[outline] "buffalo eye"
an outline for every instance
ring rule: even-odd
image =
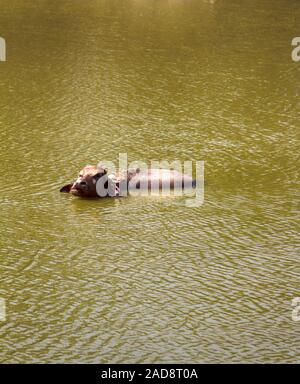
[[[98,179],[104,175],[104,173],[98,173],[92,177],[95,179]]]

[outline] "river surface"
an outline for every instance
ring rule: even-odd
[[[4,363],[123,363],[300,362],[300,323],[292,320],[292,299],[300,295],[298,189],[299,185],[300,64],[291,60],[291,38],[300,35],[300,4],[298,0],[173,0],[41,1],[5,0],[0,2],[0,36],[6,39],[7,62],[0,62],[0,209],[0,297],[6,302],[6,321],[0,321],[0,361]],[[59,187],[74,179],[84,165],[97,163],[103,159],[117,162],[119,153],[127,153],[129,161],[174,160],[205,161],[205,202],[199,207],[186,207],[185,197],[131,197],[119,199],[85,200],[59,193]]]

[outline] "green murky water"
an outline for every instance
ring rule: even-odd
[[[71,362],[102,363],[177,362],[300,362],[300,322],[292,321],[292,298],[299,295],[299,217],[297,213],[297,183],[299,177],[300,64],[291,60],[291,39],[300,35],[300,4],[298,0],[217,0],[61,1],[3,0],[0,4],[0,35],[7,40],[7,62],[0,62],[0,205],[1,209],[0,258],[0,295],[6,302],[7,320],[0,322],[0,362]],[[125,151],[130,160],[205,160],[205,201],[202,207],[187,209],[182,198],[135,198],[86,201],[59,194],[59,188],[74,178],[82,166],[104,159],[114,161]]]

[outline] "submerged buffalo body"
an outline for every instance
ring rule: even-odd
[[[66,185],[60,189],[60,192],[70,193],[75,196],[82,197],[114,197],[127,195],[127,191],[139,190],[141,189],[152,190],[171,189],[195,186],[195,181],[188,175],[179,172],[175,170],[159,169],[151,169],[147,170],[133,169],[125,171],[121,171],[115,174],[108,174],[106,169],[98,166],[86,166],[79,174],[77,179],[72,183]]]

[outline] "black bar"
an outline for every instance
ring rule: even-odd
[[[158,381],[162,383],[169,382],[177,383],[181,382],[192,383],[204,383],[216,380],[228,380],[240,383],[246,378],[249,382],[254,382],[261,379],[262,375],[266,375],[270,378],[270,374],[275,374],[277,379],[287,379],[288,375],[296,374],[297,365],[266,365],[260,364],[256,365],[250,364],[231,365],[201,364],[94,364],[47,364],[49,365],[38,364],[34,365],[30,364],[8,365],[0,365],[0,377],[6,377],[10,383],[16,380],[20,382],[42,382],[46,380],[54,384],[59,382],[82,383],[98,384],[105,383],[140,383]]]

